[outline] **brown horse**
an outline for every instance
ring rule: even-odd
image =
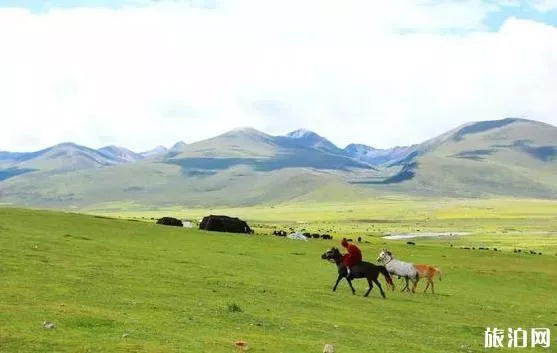
[[[434,277],[438,274],[439,276],[439,280],[441,280],[442,276],[441,271],[440,269],[429,265],[421,264],[415,264],[414,266],[418,274],[419,278],[424,278],[428,281],[425,290],[424,288],[424,293],[426,292],[430,285],[431,285],[431,291],[433,295],[434,293],[434,285],[433,281]]]
[[[422,264],[415,264],[414,267],[418,275],[417,278],[416,285],[421,278],[425,278],[428,281],[425,289],[424,290],[424,294],[431,284],[431,291],[434,295],[434,286],[433,279],[438,273],[440,281],[442,277],[441,269],[437,268],[430,265]],[[406,290],[410,291],[408,281],[402,291]]]

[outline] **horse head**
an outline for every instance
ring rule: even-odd
[[[381,261],[381,262],[385,263],[393,259],[393,257],[392,253],[385,248],[380,252],[380,253],[377,259],[377,261]]]
[[[335,262],[337,259],[342,257],[339,250],[336,248],[334,247],[332,248],[321,255],[321,259],[326,260],[333,262]]]

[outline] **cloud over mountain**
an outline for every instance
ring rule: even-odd
[[[525,116],[537,120],[557,124],[556,82],[557,78],[557,28],[551,24],[513,17],[503,12],[513,4],[478,1],[316,1],[238,1],[141,1],[142,6],[84,7],[36,11],[14,8],[0,8],[0,84],[2,128],[0,132],[1,150],[37,150],[67,139],[96,148],[111,144],[144,151],[160,143],[168,146],[181,139],[188,143],[222,133],[238,126],[249,126],[278,135],[299,128],[316,128],[341,148],[354,140],[380,148],[417,143],[464,122],[506,116]],[[505,18],[501,26],[489,26],[493,12]],[[535,2],[540,11],[550,9],[549,2]]]

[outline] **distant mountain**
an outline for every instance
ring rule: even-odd
[[[396,147],[388,149],[378,149],[362,144],[349,144],[344,150],[345,153],[353,158],[370,163],[375,165],[379,165],[399,160],[405,157],[415,149],[415,146]]]
[[[252,128],[239,128],[227,132],[212,138],[186,145],[175,158],[229,158],[235,157],[240,158],[245,158],[268,157],[274,155],[278,147],[274,137]]]
[[[4,151],[0,151],[0,161],[7,162],[19,162],[29,158],[33,154],[31,153],[12,152]]]
[[[169,151],[168,148],[165,147],[161,145],[160,145],[155,148],[151,150],[138,153],[144,158],[151,158],[164,155],[165,154]]]
[[[291,139],[295,141],[300,145],[309,148],[311,148],[331,153],[342,154],[342,151],[330,141],[314,132],[304,129],[300,129],[294,131],[287,134],[286,137]]]
[[[187,145],[185,142],[181,141],[180,141],[176,143],[168,150],[168,154],[169,153],[175,154],[183,152],[187,147]]]
[[[62,143],[36,152],[8,154],[4,152],[3,156],[10,159],[3,160],[0,164],[0,181],[34,172],[48,172],[52,174],[59,174],[74,171],[111,166],[118,164],[120,161],[93,149],[72,143]]]
[[[325,201],[367,199],[378,193],[452,197],[470,197],[499,196],[557,198],[557,127],[524,119],[508,118],[499,120],[476,122],[463,125],[415,146],[378,149],[360,144],[352,144],[341,150],[326,139],[311,131],[299,130],[283,136],[273,136],[251,128],[235,129],[212,138],[190,144],[178,143],[170,150],[160,148],[140,154],[117,147],[104,148],[99,151],[70,143],[61,144],[39,151],[26,153],[0,152],[0,198],[3,202],[45,207],[87,207],[128,202],[148,207],[167,206],[233,206],[286,201]]]
[[[189,169],[199,169],[220,170],[239,165],[249,165],[259,171],[267,171],[288,168],[309,168],[334,170],[363,169],[373,169],[370,165],[353,159],[341,154],[331,154],[322,149],[322,145],[308,145],[290,137],[272,136],[251,128],[243,128],[230,131],[213,138],[188,145],[183,152],[169,158],[169,163],[174,163]]]
[[[499,120],[476,122],[466,124],[421,144],[411,153],[399,162],[392,164],[392,168],[400,168],[399,172],[391,176],[400,191],[428,194],[476,196],[495,194],[513,196],[557,198],[557,128],[551,125],[525,119],[508,118]]]
[[[131,162],[135,162],[143,159],[144,157],[142,155],[121,147],[113,146],[107,146],[102,148],[98,149],[99,152],[107,157],[112,160],[122,163]]]
[[[13,167],[37,170],[64,171],[76,170],[101,167],[114,165],[119,163],[117,160],[98,151],[90,148],[72,143],[62,143],[52,147],[42,150],[24,155]]]

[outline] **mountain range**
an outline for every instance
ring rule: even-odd
[[[44,207],[123,207],[128,204],[144,207],[157,207],[173,205],[206,207],[247,205],[293,201],[323,201],[369,199],[377,195],[398,193],[425,196],[466,197],[509,196],[557,199],[557,127],[536,121],[514,118],[467,123],[418,145],[379,149],[361,144],[351,144],[341,149],[322,136],[307,130],[297,130],[283,136],[273,136],[251,128],[239,128],[209,139],[189,144],[178,142],[169,148],[160,145],[151,151],[135,152],[122,147],[112,146],[94,149],[72,143],[63,143],[35,152],[0,152],[0,203]]]

